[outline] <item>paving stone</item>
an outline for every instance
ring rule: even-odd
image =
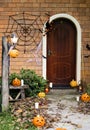
[[[76,99],[77,96],[80,96],[75,89],[65,90],[60,90],[60,89],[58,90],[54,89],[49,92],[47,96],[48,100],[51,100],[50,104],[49,102],[47,113],[53,116],[56,115],[57,115],[57,117],[61,116],[60,120],[56,122],[53,122],[53,128],[49,128],[45,130],[54,130],[59,127],[60,128],[66,128],[68,130],[90,130],[90,112],[89,114],[87,113],[85,114],[82,110],[82,112],[77,109],[81,109],[77,106],[79,105]]]

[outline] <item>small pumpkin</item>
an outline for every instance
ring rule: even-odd
[[[40,98],[44,98],[45,97],[45,93],[43,92],[39,92],[38,95]]]
[[[44,93],[48,93],[49,92],[49,88],[47,86],[44,91],[46,92]]]
[[[33,121],[32,121],[35,126],[38,127],[43,127],[45,124],[45,120],[42,116],[38,115],[35,117],[34,117]]]
[[[10,57],[15,58],[19,55],[19,51],[17,49],[13,49],[9,51],[9,53]]]
[[[13,78],[12,85],[15,86],[20,86],[21,84],[21,80],[17,78],[15,78],[14,80]]]
[[[65,128],[56,128],[56,130],[68,130]]]
[[[78,85],[76,80],[75,82],[74,78],[71,82],[70,80],[70,86],[73,87],[77,87]]]
[[[81,100],[85,102],[89,102],[90,101],[90,97],[87,93],[83,93],[81,96]]]

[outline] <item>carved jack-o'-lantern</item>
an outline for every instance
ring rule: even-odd
[[[35,117],[34,116],[33,123],[36,127],[43,127],[45,124],[45,120],[42,116],[38,115]]]
[[[14,80],[13,78],[12,85],[15,86],[20,86],[21,84],[21,83],[20,79],[16,78]]]
[[[90,96],[86,93],[85,93],[81,95],[81,100],[85,102],[89,102],[90,100]]]

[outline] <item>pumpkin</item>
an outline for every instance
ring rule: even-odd
[[[43,127],[45,124],[45,120],[42,116],[38,115],[35,117],[34,117],[33,121],[32,121],[35,126],[38,127]]]
[[[85,102],[89,102],[90,101],[90,97],[87,93],[83,93],[81,96],[81,100]]]
[[[20,86],[21,84],[21,83],[20,79],[16,78],[14,80],[13,78],[12,85],[15,86]]]
[[[44,91],[46,92],[44,93],[48,93],[49,92],[49,88],[47,86]]]
[[[8,54],[11,56],[9,57],[15,58],[19,55],[19,51],[17,49],[13,49],[11,50],[10,50]]]
[[[74,78],[71,82],[70,80],[70,86],[73,87],[77,87],[78,85],[76,80],[75,82]]]
[[[66,128],[56,128],[56,130],[66,130]]]
[[[44,98],[45,97],[45,93],[43,92],[39,92],[38,95],[40,98]]]

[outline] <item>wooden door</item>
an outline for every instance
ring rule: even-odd
[[[70,20],[62,18],[60,18],[53,21],[52,26],[52,30],[50,30],[47,34],[47,79],[51,82],[53,83],[53,87],[57,88],[68,88],[69,86],[69,82],[73,79],[75,79],[76,75],[76,29],[74,25]]]

